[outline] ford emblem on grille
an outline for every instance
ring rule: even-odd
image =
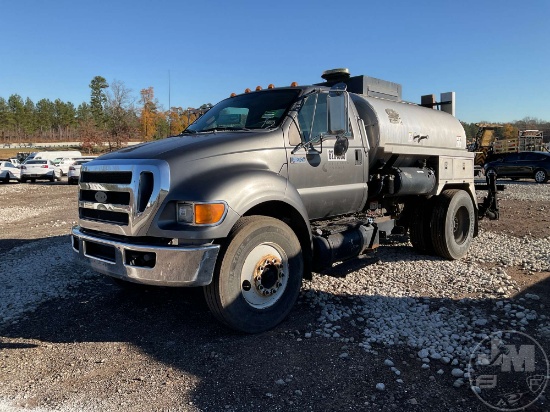
[[[95,200],[100,203],[105,203],[107,200],[107,195],[105,192],[101,191],[97,191],[95,194]]]

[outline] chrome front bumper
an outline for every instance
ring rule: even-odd
[[[94,271],[110,276],[137,283],[164,286],[203,286],[211,283],[220,245],[181,246],[166,246],[138,245],[99,238],[83,233],[77,225],[72,230],[72,246],[74,251],[91,266]],[[136,263],[132,257],[142,257],[146,255],[151,259],[147,262]]]

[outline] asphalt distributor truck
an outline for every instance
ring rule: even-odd
[[[377,248],[381,240],[393,234],[409,234],[414,250],[455,260],[464,256],[477,233],[479,217],[498,218],[494,180],[489,183],[489,195],[478,206],[474,182],[474,153],[467,152],[465,131],[453,113],[454,93],[442,94],[442,101],[436,103],[434,95],[422,97],[422,106],[401,101],[401,85],[365,76],[350,77],[348,69],[335,69],[323,73],[324,83],[302,86],[257,88],[221,101],[177,136],[118,150],[83,165],[79,183],[79,224],[72,229],[72,245],[75,252],[97,272],[133,283],[178,287],[203,287],[207,304],[217,319],[233,329],[253,333],[269,330],[282,321],[291,310],[299,294],[303,277]]]

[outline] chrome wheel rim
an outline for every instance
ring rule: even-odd
[[[278,245],[271,243],[262,243],[254,248],[248,255],[245,260],[241,273],[241,291],[242,295],[249,305],[259,309],[265,309],[275,304],[283,295],[288,283],[288,259],[285,253]]]

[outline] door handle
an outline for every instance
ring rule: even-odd
[[[362,165],[363,162],[363,158],[362,149],[355,149],[355,165]]]

